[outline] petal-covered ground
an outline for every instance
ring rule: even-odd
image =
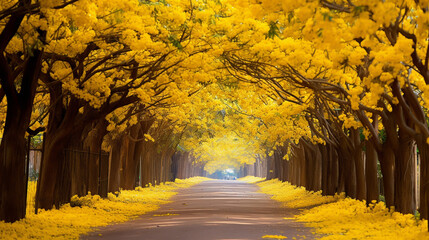
[[[299,211],[295,209],[285,208],[265,194],[257,192],[259,188],[255,185],[235,180],[210,180],[194,186],[190,188],[182,189],[172,198],[172,202],[164,205],[158,210],[126,223],[103,227],[87,236],[83,236],[84,239],[101,239],[105,240],[122,239],[132,240],[136,239],[159,240],[245,240],[268,239],[314,239],[311,229],[303,226],[303,224],[291,219]]]
[[[102,199],[98,196],[73,197],[71,204],[67,204],[57,210],[43,211],[36,215],[32,207],[35,185],[29,185],[29,206],[27,218],[12,224],[0,222],[0,239],[77,239],[82,236],[91,239],[125,239],[179,239],[237,239],[241,240],[256,239],[309,239],[318,238],[322,240],[347,239],[396,239],[429,239],[426,220],[422,221],[412,214],[405,215],[387,209],[383,202],[370,204],[368,207],[365,202],[347,198],[343,195],[329,196],[322,196],[320,192],[311,192],[288,183],[275,180],[264,181],[260,178],[246,177],[243,181],[258,184],[262,193],[257,193],[258,187],[238,181],[210,181],[197,185],[207,179],[201,178],[193,178],[129,191],[123,191],[117,196],[110,193],[108,199]],[[265,194],[271,195],[273,199],[283,204],[283,209]],[[112,225],[112,224],[131,220],[130,222]],[[98,232],[90,232],[98,228]],[[307,228],[298,222],[303,222]]]
[[[34,215],[34,205],[35,183],[29,185],[28,209],[26,218],[14,223],[10,223],[0,222],[0,239],[78,239],[80,235],[90,232],[95,228],[115,223],[128,221],[148,212],[153,211],[159,208],[161,204],[168,203],[170,198],[176,194],[178,189],[190,187],[208,179],[206,178],[195,177],[190,179],[182,180],[178,179],[174,182],[167,182],[164,184],[142,188],[139,187],[132,191],[121,191],[118,196],[110,193],[107,199],[103,199],[96,195],[95,196],[89,195],[80,198],[76,197],[72,198],[71,204],[64,205],[59,209],[47,211],[42,211]]]
[[[369,204],[369,206],[363,201],[347,198],[343,195],[329,196],[322,196],[320,192],[315,192],[307,191],[302,187],[297,187],[292,185],[287,182],[281,182],[277,180],[262,181],[260,179],[252,177],[246,180],[257,183],[263,193],[272,195],[272,199],[282,202],[286,208],[297,208],[302,209],[302,212],[293,218],[303,223],[304,221],[306,226],[314,228],[316,234],[322,234],[321,240],[346,240],[353,239],[357,240],[361,239],[382,240],[390,239],[401,240],[416,240],[429,239],[429,235],[427,227],[427,220],[419,220],[416,216],[409,214],[403,214],[389,210],[383,202]]]

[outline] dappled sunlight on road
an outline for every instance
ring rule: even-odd
[[[298,223],[284,219],[297,214],[296,210],[280,208],[280,204],[270,199],[268,195],[258,192],[258,187],[244,182],[231,180],[217,180],[204,182],[189,189],[183,189],[173,198],[173,202],[162,206],[160,209],[137,220],[124,224],[109,226],[84,238],[85,239],[100,239],[99,233],[105,239],[120,239],[183,240],[193,239],[198,240],[234,240],[259,239],[266,235],[284,235],[291,239],[295,237],[300,240],[302,235],[308,239],[312,239],[311,231]]]

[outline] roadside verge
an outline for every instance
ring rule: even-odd
[[[276,179],[273,180],[263,181],[265,179],[250,177],[252,178],[245,178],[244,181],[253,182],[260,187],[261,192],[271,195],[273,199],[280,202],[286,207],[299,209],[301,213],[293,217],[296,221],[304,222],[306,226],[315,229],[313,233],[319,235],[321,240],[347,239],[354,239],[358,240],[363,239],[381,240],[390,239],[400,240],[421,239],[429,239],[429,235],[427,227],[427,220],[420,220],[417,216],[410,214],[402,214],[388,209],[383,202],[375,202],[371,203],[367,206],[365,202],[346,197],[342,194],[331,196],[322,196],[321,191],[317,192],[308,191],[303,187],[298,187],[286,182],[282,182]]]
[[[14,223],[10,223],[0,222],[0,239],[78,239],[80,235],[91,231],[98,227],[105,226],[110,224],[128,221],[146,213],[158,209],[161,204],[168,203],[170,198],[176,194],[178,189],[190,187],[208,179],[200,177],[196,177],[183,180],[178,179],[174,182],[168,182],[153,186],[149,186],[144,188],[138,187],[134,190],[128,191],[121,191],[117,196],[109,192],[108,199],[103,199],[96,195],[89,195],[82,197],[74,196],[70,204],[65,204],[61,208],[47,211],[41,211],[37,214],[31,213],[25,218]]]

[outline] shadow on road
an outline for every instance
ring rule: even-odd
[[[120,224],[103,227],[97,231],[81,238],[84,239],[134,239],[157,240],[241,240],[260,239],[265,235],[281,235],[286,236],[290,239],[313,239],[310,229],[306,228],[301,224],[284,218],[289,218],[298,213],[295,209],[280,208],[280,204],[270,199],[267,195],[257,192],[258,186],[234,180],[214,180],[204,182],[187,189],[182,189],[172,200],[173,202],[162,206],[159,210],[142,216],[139,219]]]

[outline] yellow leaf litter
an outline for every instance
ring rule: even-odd
[[[262,238],[277,239],[286,239],[287,237],[280,235],[265,235],[263,236],[262,237]]]
[[[297,208],[305,208],[299,215],[295,216],[296,221],[304,222],[306,226],[314,228],[314,234],[320,234],[320,240],[338,240],[360,239],[383,240],[389,239],[402,240],[417,240],[429,239],[429,235],[427,227],[427,220],[423,220],[416,219],[414,215],[408,214],[403,214],[389,210],[383,202],[376,203],[372,203],[366,206],[366,202],[344,197],[344,194],[333,196],[322,196],[320,191],[316,192],[307,191],[302,187],[296,187],[287,182],[282,182],[276,179],[274,180],[264,181],[257,183],[263,193],[272,195],[272,199],[282,202],[286,207]]]
[[[34,214],[34,200],[36,184],[32,182],[29,186],[27,217],[14,223],[10,223],[0,222],[0,239],[78,239],[80,235],[90,232],[95,228],[114,223],[123,222],[130,220],[148,212],[158,209],[161,204],[167,203],[170,198],[176,194],[175,190],[182,188],[186,188],[206,180],[208,178],[197,177],[182,180],[178,179],[174,182],[168,182],[155,186],[151,186],[144,188],[138,187],[134,190],[130,191],[121,191],[118,196],[110,193],[107,199],[103,199],[96,195],[89,195],[82,197],[74,196],[70,204],[65,204],[61,208],[47,211],[40,210],[38,214]]]
[[[238,179],[237,180],[249,183],[256,183],[266,180],[263,178],[252,176],[245,176],[247,177],[243,177]]]

